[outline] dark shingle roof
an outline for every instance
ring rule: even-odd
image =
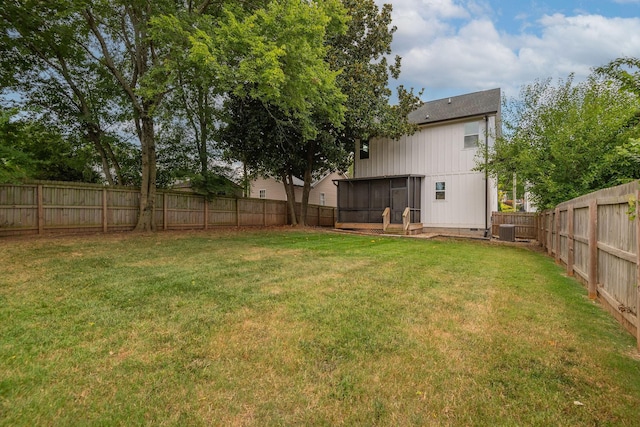
[[[410,123],[421,124],[425,124],[488,114],[498,114],[500,110],[501,100],[500,88],[456,96],[428,102],[409,114],[408,118]]]

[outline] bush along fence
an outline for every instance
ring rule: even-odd
[[[550,256],[554,257],[557,263],[564,265],[569,276],[574,276],[586,285],[591,299],[599,299],[605,308],[628,330],[636,336],[640,352],[640,247],[640,234],[639,217],[640,181],[635,182],[599,191],[562,203],[552,210],[547,210],[538,216],[538,240]]]
[[[100,232],[133,230],[137,221],[140,193],[138,189],[126,187],[108,187],[91,184],[78,184],[59,182],[38,182],[31,184],[0,184],[0,235],[39,234],[53,232]],[[155,207],[155,219],[158,230],[204,229],[220,226],[273,226],[290,224],[286,201],[258,199],[219,197],[208,201],[203,196],[189,192],[157,190]],[[308,224],[314,226],[334,227],[335,222],[335,207],[310,205],[308,211]],[[301,211],[298,203],[297,212]]]

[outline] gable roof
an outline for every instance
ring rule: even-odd
[[[500,88],[461,95],[427,102],[423,105],[409,114],[408,118],[409,122],[417,124],[426,124],[461,118],[477,116],[488,114],[498,114],[500,110],[501,102]]]

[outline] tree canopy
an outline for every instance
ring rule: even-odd
[[[506,101],[503,109],[504,133],[496,142],[490,153],[489,168],[494,175],[501,176],[517,173],[518,179],[525,182],[532,199],[539,209],[550,208],[559,203],[596,190],[640,178],[640,163],[631,154],[637,154],[638,121],[640,108],[639,97],[611,78],[600,78],[594,73],[585,82],[575,83],[572,75],[554,85],[550,79],[539,81],[523,87],[518,98]]]
[[[394,29],[391,23],[391,5],[377,6],[374,0],[259,0],[254,2],[145,0],[53,0],[48,2],[9,0],[0,12],[0,73],[5,105],[16,94],[12,102],[35,123],[48,123],[48,128],[65,129],[59,136],[72,146],[74,153],[89,152],[93,155],[85,162],[109,184],[134,184],[142,186],[138,230],[152,230],[156,185],[167,185],[178,177],[198,172],[206,187],[210,169],[217,169],[212,157],[225,155],[226,160],[241,160],[250,173],[272,176],[291,183],[293,175],[305,178],[302,223],[312,178],[333,169],[346,169],[356,140],[378,135],[397,137],[414,129],[407,121],[407,113],[420,103],[416,95],[400,87],[398,105],[390,105],[389,79],[399,77],[400,57],[388,63]],[[26,145],[4,144],[2,160],[11,165],[12,180],[27,170],[16,166],[21,158],[25,168],[32,153],[20,154]],[[66,179],[86,179],[70,173]],[[137,143],[129,144],[132,135]]]

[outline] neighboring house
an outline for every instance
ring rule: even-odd
[[[410,231],[455,234],[485,235],[490,228],[491,212],[497,210],[498,197],[495,179],[485,179],[485,172],[477,170],[476,158],[483,161],[486,157],[482,147],[494,145],[496,134],[500,132],[501,97],[500,88],[428,102],[409,115],[409,121],[418,125],[419,129],[415,134],[404,136],[397,140],[378,138],[357,142],[353,179],[338,181],[338,216],[337,227],[352,229],[382,229],[384,208],[389,208],[388,222],[402,225],[405,209],[409,207]]]
[[[315,205],[337,207],[337,187],[333,180],[346,179],[346,175],[340,172],[335,172],[326,174],[312,183],[309,196],[309,203]],[[272,178],[258,178],[251,181],[250,192],[249,197],[276,200],[285,200],[287,199],[283,183]],[[294,176],[294,184],[295,198],[296,202],[301,202],[304,182]]]

